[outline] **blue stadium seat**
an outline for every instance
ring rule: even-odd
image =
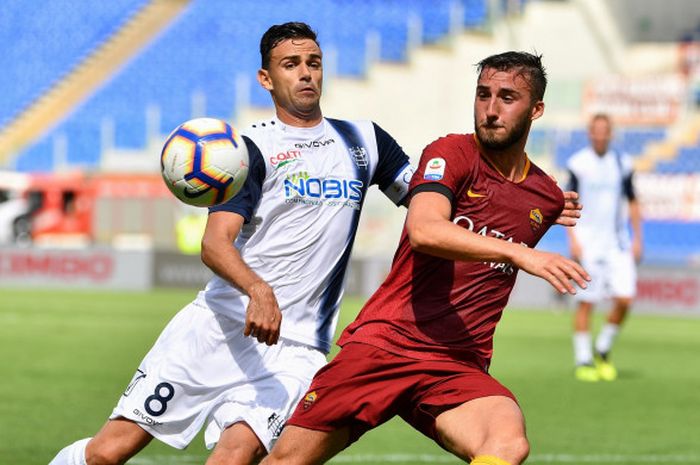
[[[645,261],[652,263],[684,263],[690,260],[700,260],[700,222],[668,221],[644,221],[643,226],[645,249]]]
[[[409,4],[412,12],[413,10],[422,20],[422,38],[424,43],[433,43],[438,41],[444,37],[450,32],[451,22],[451,15],[454,2],[450,0],[412,0]]]
[[[44,173],[53,171],[55,166],[55,162],[53,158],[53,136],[46,136],[32,144],[24,151],[24,156],[17,159],[13,168],[18,171],[23,172],[27,172]]]
[[[656,166],[656,171],[660,173],[672,174],[687,173],[700,173],[700,146],[694,146],[692,147],[684,147],[680,148],[676,157],[670,160],[658,162]]]
[[[488,19],[488,6],[486,0],[464,0],[463,4],[464,10],[464,26],[468,28],[475,28],[483,25]]]
[[[619,143],[621,150],[633,156],[641,155],[646,148],[646,145],[653,141],[659,141],[664,139],[666,135],[665,129],[661,128],[648,128],[628,129],[618,128],[617,140]]]

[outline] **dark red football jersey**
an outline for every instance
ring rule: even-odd
[[[362,342],[413,358],[436,360],[455,360],[475,363],[487,371],[492,354],[493,335],[516,279],[517,269],[512,265],[499,263],[454,261],[412,251],[404,228],[389,276],[366,304],[356,319],[342,334],[339,343]],[[551,178],[528,160],[524,177],[518,182],[508,181],[480,154],[474,136],[469,134],[444,136],[426,147],[411,183],[411,192],[426,190],[440,192],[451,198],[453,209],[452,222],[476,233],[533,247],[562,212],[564,204],[563,193]]]

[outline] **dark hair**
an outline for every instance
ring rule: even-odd
[[[283,41],[289,39],[310,39],[318,44],[316,33],[312,30],[310,26],[302,22],[288,22],[283,24],[271,26],[263,35],[260,42],[260,50],[262,66],[263,69],[268,69],[270,61],[270,55],[273,48]]]
[[[479,75],[486,68],[492,68],[501,71],[509,71],[515,69],[519,69],[519,74],[523,75],[528,81],[532,90],[532,98],[533,102],[543,100],[547,82],[546,72],[541,60],[542,56],[524,52],[509,51],[504,53],[490,56],[484,59],[477,64]]]

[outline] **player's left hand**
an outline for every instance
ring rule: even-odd
[[[578,201],[578,193],[574,191],[563,191],[565,202],[564,208],[560,216],[556,219],[555,223],[563,226],[572,227],[576,225],[578,219],[581,215],[582,205]]]
[[[513,259],[513,263],[522,270],[546,280],[561,294],[576,294],[576,290],[572,284],[572,281],[583,289],[587,288],[587,283],[591,280],[590,276],[582,266],[574,261],[555,253],[547,252],[523,247]]]
[[[251,286],[248,290],[250,300],[247,308],[244,335],[256,338],[260,343],[264,343],[268,345],[273,345],[277,343],[279,338],[282,315],[276,298],[272,289],[267,283],[261,281]]]

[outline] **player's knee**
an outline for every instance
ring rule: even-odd
[[[523,463],[528,456],[530,451],[530,447],[529,442],[526,437],[520,437],[510,442],[511,453],[514,458],[512,463],[517,464]]]
[[[503,438],[498,445],[498,457],[513,465],[518,465],[525,461],[525,460],[529,454],[530,449],[529,442],[525,436],[518,436],[517,437],[507,438]]]
[[[273,449],[270,453],[270,454],[265,457],[260,464],[261,465],[280,465],[285,463],[285,462],[282,455],[276,452],[273,447]]]
[[[251,447],[247,445],[239,447],[216,448],[208,458],[205,465],[230,465],[253,464],[258,464],[266,456],[266,450],[262,447]]]
[[[518,465],[525,461],[529,454],[530,448],[529,443],[526,437],[522,435],[511,436],[511,435],[506,436],[499,434],[494,435],[490,435],[483,444],[470,453],[471,457],[484,455],[489,456],[494,456],[512,465]]]
[[[261,465],[294,465],[301,463],[295,455],[292,448],[285,447],[284,443],[277,442],[277,444],[266,457],[262,460]]]

